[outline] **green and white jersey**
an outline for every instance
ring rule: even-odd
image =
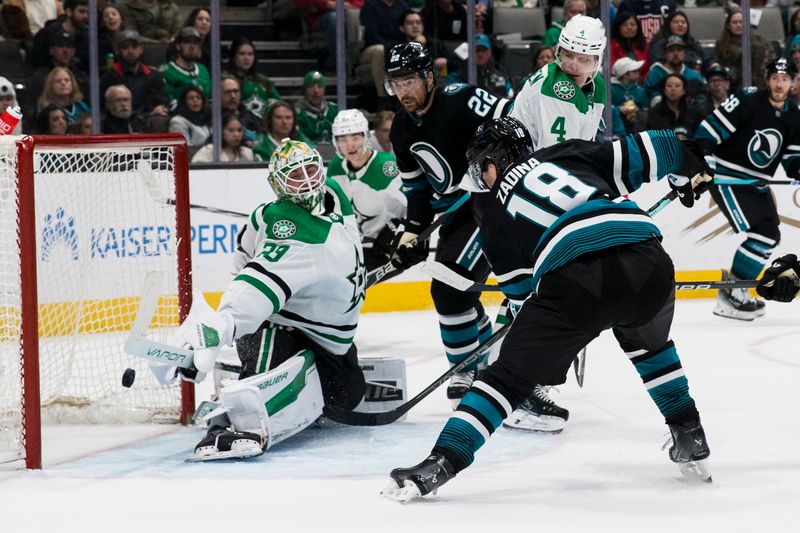
[[[238,272],[222,296],[219,311],[230,313],[234,320],[236,338],[255,332],[264,321],[296,328],[330,352],[341,355],[345,354],[353,342],[365,291],[365,270],[359,232],[351,204],[339,185],[332,180],[326,180],[326,204],[330,209],[317,216],[285,199],[257,206],[238,236],[234,264]]]
[[[407,200],[401,189],[402,182],[394,155],[386,152],[373,151],[366,164],[359,170],[353,171],[340,155],[333,156],[328,166],[327,177],[338,182],[352,203],[363,237],[375,238],[390,219],[397,218],[405,219]]]
[[[212,86],[209,72],[205,66],[199,63],[195,63],[193,70],[187,70],[179,66],[173,61],[160,66],[160,70],[163,76],[166,92],[170,100],[170,105],[173,110],[177,107],[179,100],[183,93],[188,87],[193,86],[200,88],[207,98],[211,97]]]
[[[606,99],[605,85],[600,74],[595,75],[591,83],[587,85],[588,91],[581,89],[561,69],[556,63],[550,63],[541,69],[525,82],[524,86],[514,100],[514,106],[510,115],[519,120],[527,127],[532,137],[535,149],[548,147],[568,139],[594,140],[599,128]]]

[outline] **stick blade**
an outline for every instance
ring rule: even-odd
[[[420,271],[430,276],[434,279],[461,291],[468,291],[474,284],[474,282],[458,274],[440,262],[434,261],[427,261],[420,266]]]

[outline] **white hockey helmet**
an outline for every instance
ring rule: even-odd
[[[568,50],[575,53],[597,56],[593,75],[600,70],[606,44],[606,33],[605,28],[600,20],[592,17],[581,15],[574,15],[566,24],[560,34],[556,48],[556,60],[560,65],[560,50]]]
[[[364,138],[364,143],[362,147],[362,152],[367,151],[367,141],[369,134],[369,125],[365,116],[357,109],[349,109],[338,112],[332,124],[333,143],[337,154],[342,157],[344,157],[338,146],[337,137],[343,135],[359,133],[363,134]]]
[[[270,159],[268,180],[270,185],[279,199],[286,199],[301,206],[313,213],[323,205],[324,189],[326,174],[322,159],[318,151],[305,143],[284,138],[273,153]]]

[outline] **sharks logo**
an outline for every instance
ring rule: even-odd
[[[756,130],[748,145],[748,157],[751,163],[755,166],[762,169],[768,167],[778,154],[782,145],[782,136],[780,132],[771,128],[763,130]]]
[[[412,145],[410,150],[419,165],[425,173],[432,187],[439,193],[446,193],[453,183],[453,173],[449,164],[438,150],[433,146],[424,142],[417,142]]]
[[[47,214],[44,218],[41,239],[41,260],[46,263],[59,247],[65,250],[69,259],[74,260],[78,260],[78,244],[74,218],[66,214],[63,208],[59,207],[54,214]]]

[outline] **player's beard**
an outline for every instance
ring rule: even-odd
[[[424,101],[420,100],[415,97],[411,96],[406,96],[399,101],[406,112],[414,112],[418,111],[423,108]]]

